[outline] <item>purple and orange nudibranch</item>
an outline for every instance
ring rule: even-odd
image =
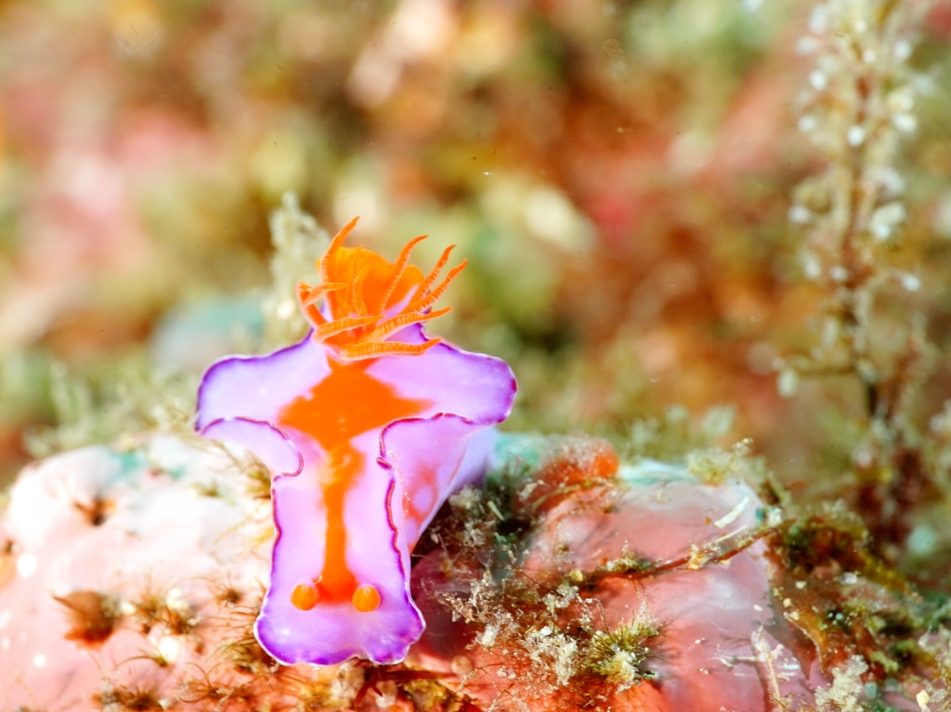
[[[319,285],[299,284],[298,299],[313,329],[301,342],[263,357],[228,357],[209,368],[199,389],[197,427],[203,435],[248,447],[271,469],[275,532],[270,584],[254,629],[261,645],[281,663],[334,664],[356,656],[380,663],[399,662],[423,632],[424,622],[410,595],[410,553],[423,530],[449,495],[483,475],[494,438],[493,426],[508,416],[517,386],[510,368],[501,359],[462,351],[425,333],[423,323],[450,310],[432,308],[464,263],[438,278],[449,259],[449,247],[428,275],[408,263],[411,250],[422,237],[409,241],[393,264],[369,250],[342,246],[356,219],[339,231],[318,263]]]

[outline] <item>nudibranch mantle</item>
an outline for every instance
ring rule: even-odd
[[[482,476],[495,439],[494,427],[509,414],[516,389],[513,373],[501,359],[463,351],[425,333],[422,323],[447,311],[430,309],[463,265],[454,268],[437,284],[438,274],[448,261],[448,249],[428,276],[408,264],[409,251],[422,237],[411,241],[393,264],[366,249],[341,246],[355,221],[339,232],[318,264],[320,285],[299,285],[298,298],[313,329],[301,342],[265,356],[225,358],[208,368],[199,390],[196,428],[203,435],[248,447],[271,469],[275,530],[270,584],[254,629],[260,644],[280,663],[334,664],[356,656],[381,664],[399,662],[426,625],[410,594],[410,554],[420,534],[449,495]]]

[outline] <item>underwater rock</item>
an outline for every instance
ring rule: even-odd
[[[452,497],[420,539],[412,572],[412,592],[428,627],[403,664],[380,666],[356,659],[337,666],[280,665],[253,638],[253,625],[267,581],[273,532],[266,474],[244,451],[166,437],[148,439],[127,452],[92,446],[27,467],[15,484],[0,522],[0,710],[226,710],[267,709],[535,710],[580,709],[767,712],[781,699],[787,710],[811,709],[830,684],[813,641],[792,624],[790,599],[775,594],[782,558],[769,554],[777,510],[764,504],[752,487],[735,479],[707,485],[682,468],[645,460],[636,466],[621,464],[611,449],[600,442],[505,435],[495,450],[496,465],[483,487],[464,489]],[[907,698],[894,699],[895,709],[919,709]],[[853,684],[862,696],[861,667]]]

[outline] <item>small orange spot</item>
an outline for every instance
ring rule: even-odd
[[[315,607],[319,599],[319,594],[315,585],[311,582],[303,581],[295,586],[291,594],[291,602],[298,610],[310,610]]]
[[[362,612],[370,612],[378,608],[381,602],[380,595],[376,588],[370,585],[362,585],[357,588],[353,595],[352,600],[353,604],[357,611]]]

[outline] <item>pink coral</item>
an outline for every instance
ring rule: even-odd
[[[0,709],[88,709],[97,693],[136,689],[158,700],[174,700],[189,669],[196,675],[229,632],[217,598],[228,588],[235,604],[248,605],[254,597],[266,572],[267,511],[243,495],[232,461],[223,453],[197,451],[166,437],[127,454],[96,446],[58,456],[25,470],[12,488],[9,506],[0,522],[0,538],[8,553],[0,559]],[[235,682],[236,676],[230,672],[221,683]]]

